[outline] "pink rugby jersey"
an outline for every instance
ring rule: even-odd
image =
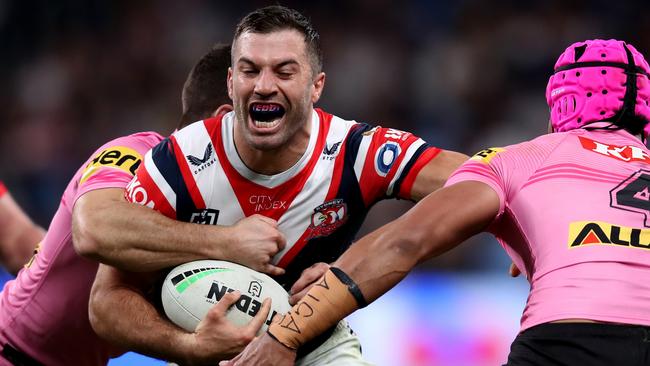
[[[0,295],[0,347],[8,343],[44,365],[105,365],[109,358],[121,353],[97,337],[91,328],[88,317],[89,294],[99,263],[80,257],[74,250],[71,235],[71,218],[73,206],[78,198],[89,191],[105,188],[124,188],[132,178],[145,152],[162,140],[162,136],[153,132],[143,132],[116,139],[102,146],[92,156],[76,173],[64,192],[61,202],[44,239],[37,249],[37,253],[13,281],[8,282]],[[0,356],[0,365],[8,365],[7,361]]]
[[[411,133],[344,120],[316,108],[312,114],[310,139],[306,152],[292,168],[272,176],[259,174],[248,169],[237,154],[233,140],[234,113],[194,123],[175,133],[148,153],[136,176],[127,188],[127,199],[153,208],[172,218],[184,221],[206,224],[232,225],[243,218],[255,214],[260,214],[277,220],[288,244],[274,259],[274,263],[286,269],[286,276],[276,279],[286,287],[292,285],[304,269],[317,262],[332,262],[350,245],[370,207],[379,200],[387,198],[411,198],[411,188],[420,169],[441,150],[429,146],[421,139]]]
[[[7,190],[7,189],[3,182],[1,180],[0,182],[0,197],[4,196],[6,194]]]
[[[648,218],[650,207],[650,154],[642,142],[625,131],[590,131],[579,129],[567,132],[545,135],[527,142],[502,148],[491,148],[479,152],[453,174],[446,185],[469,180],[479,181],[491,186],[500,198],[499,214],[489,228],[530,282],[530,292],[521,321],[521,331],[541,323],[564,319],[581,318],[607,322],[650,325],[650,222]]]

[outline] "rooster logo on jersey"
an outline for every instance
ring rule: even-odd
[[[309,238],[321,237],[330,235],[347,221],[347,204],[341,199],[335,199],[322,204],[315,208],[311,218]]]

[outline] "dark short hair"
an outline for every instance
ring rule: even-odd
[[[323,57],[320,42],[320,36],[307,18],[298,11],[278,5],[273,5],[255,10],[244,17],[238,24],[236,28],[233,40],[233,44],[242,34],[247,32],[265,34],[271,33],[277,31],[291,29],[296,30],[304,36],[306,47],[314,75],[322,71]]]
[[[221,104],[231,104],[227,89],[227,75],[231,60],[231,48],[229,44],[217,44],[197,62],[190,72],[183,87],[182,94],[182,108],[183,110],[179,128],[199,120],[205,119],[210,117]]]

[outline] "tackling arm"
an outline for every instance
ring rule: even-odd
[[[411,190],[411,199],[415,201],[419,201],[432,192],[442,187],[453,172],[463,163],[468,159],[468,156],[454,151],[442,150],[419,171]]]
[[[439,190],[429,195],[401,217],[364,237],[351,246],[332,266],[342,271],[343,275],[329,271],[307,293],[280,322],[272,324],[267,334],[249,345],[243,353],[233,360],[229,365],[281,365],[296,354],[287,351],[295,349],[344,318],[366,302],[370,303],[397,284],[418,264],[425,260],[449,250],[471,236],[482,231],[497,216],[499,209],[499,197],[487,184],[474,181],[464,181]],[[272,341],[271,336],[279,342]]]
[[[233,325],[225,319],[226,310],[240,297],[237,292],[226,294],[208,313],[194,333],[189,333],[175,326],[164,318],[159,312],[146,298],[146,292],[150,290],[156,278],[155,274],[130,273],[122,272],[112,267],[100,264],[91,293],[89,305],[89,318],[95,332],[101,337],[122,348],[136,351],[151,356],[190,365],[197,364],[215,363],[238,352],[251,341],[268,316],[270,302],[267,298],[259,312],[249,324],[240,328]]]
[[[73,210],[73,240],[75,249],[80,255],[130,271],[151,271],[194,260],[209,258],[221,258],[225,256],[220,250],[232,244],[233,239],[228,227],[206,226],[199,229],[198,225],[173,220],[149,208],[127,202],[124,198],[124,190],[120,188],[108,188],[88,192],[78,199]],[[215,237],[220,237],[223,245],[215,246],[207,245]]]
[[[11,274],[16,274],[29,259],[33,253],[35,247],[43,238],[45,233],[43,229],[33,223],[12,198],[9,193],[0,194],[0,261]]]
[[[158,270],[194,260],[210,258],[234,261],[272,275],[282,275],[284,270],[269,263],[271,257],[285,246],[285,238],[277,229],[277,223],[273,220],[257,215],[244,219],[232,226],[201,225],[173,220],[147,207],[127,202],[123,197],[124,191],[120,188],[108,188],[88,192],[78,199],[73,210],[73,240],[76,251],[81,255],[130,271],[144,272]]]

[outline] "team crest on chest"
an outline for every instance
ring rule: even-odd
[[[309,229],[310,231],[309,238],[328,236],[334,232],[346,222],[348,217],[348,209],[346,204],[343,199],[334,199],[320,205],[314,209],[314,213],[312,214]]]

